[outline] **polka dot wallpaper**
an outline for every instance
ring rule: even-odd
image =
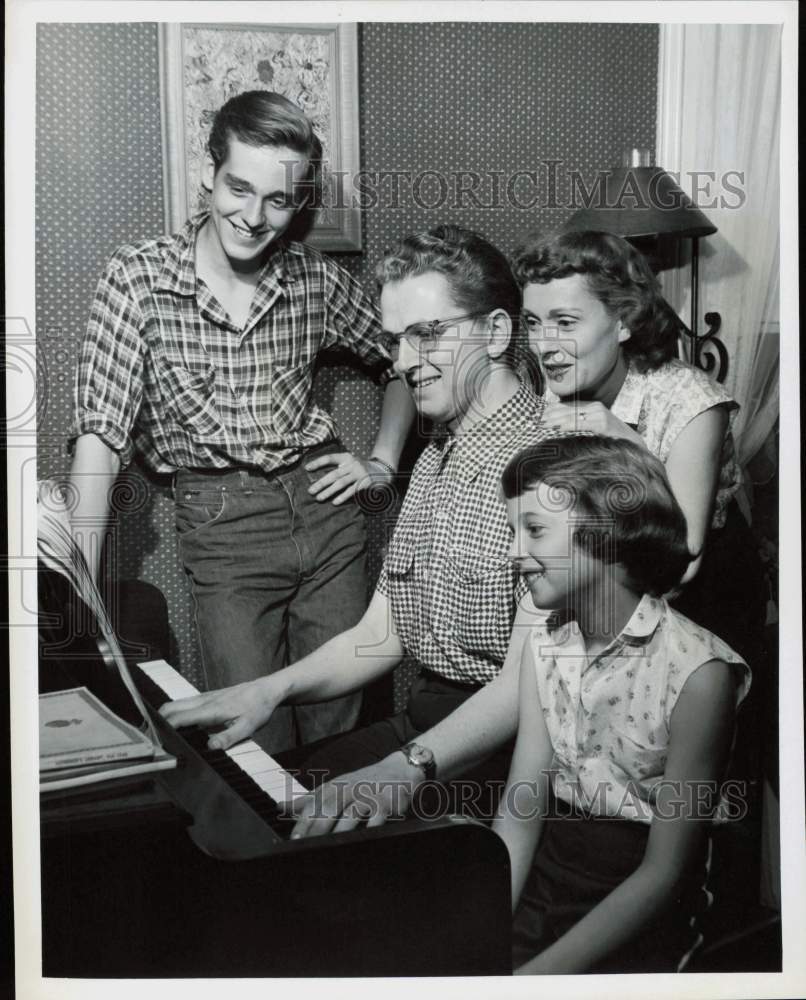
[[[590,186],[595,170],[619,164],[624,147],[654,147],[658,31],[656,25],[439,23],[435,24],[365,23],[360,29],[360,85],[364,253],[339,256],[339,261],[370,289],[374,266],[386,246],[407,232],[448,221],[476,228],[508,252],[530,228],[558,225],[571,213],[574,184]],[[160,233],[163,228],[157,29],[151,24],[45,24],[38,28],[36,238],[38,359],[46,403],[39,422],[39,475],[63,475],[70,466],[65,441],[72,408],[72,373],[95,286],[106,259],[123,242]],[[116,573],[157,583],[168,599],[172,631],[172,660],[197,684],[200,677],[189,596],[178,560],[168,485],[134,468],[129,474],[133,497],[116,522]],[[380,410],[380,391],[352,366],[338,359],[321,367],[316,390],[320,401],[335,413],[347,448],[366,452],[372,445]],[[372,581],[379,568],[389,518],[374,517],[370,525]],[[395,699],[399,705],[412,673],[404,667],[396,672]]]

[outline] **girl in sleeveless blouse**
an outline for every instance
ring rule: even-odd
[[[511,557],[535,606],[550,612],[544,623],[530,626],[521,654],[518,734],[506,788],[493,827],[506,843],[510,857],[514,913],[512,966],[518,974],[672,972],[684,969],[699,936],[697,919],[708,901],[704,882],[710,822],[731,816],[731,797],[723,780],[738,708],[750,686],[749,668],[727,644],[672,609],[663,597],[688,563],[685,519],[670,490],[662,465],[644,446],[609,436],[565,435],[523,450],[503,470],[502,485],[512,537]]]

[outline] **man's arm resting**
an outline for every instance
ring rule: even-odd
[[[70,473],[70,482],[76,496],[76,505],[71,516],[74,539],[87,562],[94,579],[98,577],[102,545],[109,514],[109,501],[110,491],[120,469],[121,463],[118,454],[96,435],[89,433],[77,437]]]
[[[395,630],[388,598],[376,591],[365,614],[356,626],[332,638],[312,653],[286,668],[253,681],[165,704],[161,710],[164,717],[175,726],[190,725],[212,726],[223,725],[227,727],[210,738],[210,749],[225,749],[246,738],[267,721],[279,705],[331,700],[360,689],[371,681],[394,668],[403,656],[403,648]]]
[[[380,426],[370,458],[362,458],[347,452],[330,454],[317,458],[306,464],[305,469],[310,472],[328,469],[309,489],[318,501],[332,500],[334,505],[342,505],[361,489],[371,488],[373,484],[391,483],[398,467],[400,458],[413,418],[415,410],[410,394],[402,383],[396,379],[387,384],[383,401]]]
[[[401,379],[392,379],[385,387],[379,428],[372,454],[394,469],[398,468],[401,455],[416,412],[412,396]]]

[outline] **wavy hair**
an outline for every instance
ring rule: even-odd
[[[306,157],[309,164],[308,176],[305,183],[306,192],[305,205],[312,208],[320,203],[322,180],[322,146],[310,120],[296,105],[282,95],[271,91],[251,90],[232,97],[216,112],[208,140],[208,149],[217,171],[228,156],[230,141],[233,137],[246,144],[257,147],[268,146],[290,149]]]
[[[502,358],[510,366],[528,365],[526,344],[521,344],[520,324],[518,320],[520,309],[520,290],[505,255],[478,233],[455,225],[439,225],[428,231],[409,235],[387,251],[375,270],[379,289],[388,283],[431,272],[443,275],[449,283],[456,306],[468,314],[489,313],[500,308],[511,317],[513,325],[510,343]],[[539,378],[530,366],[528,374],[534,380]]]
[[[512,263],[516,280],[521,287],[531,283],[543,284],[575,274],[584,275],[590,290],[613,316],[617,316],[630,331],[631,337],[620,346],[641,371],[654,369],[676,356],[679,321],[661,294],[658,282],[645,257],[621,237],[598,231],[570,231],[545,234],[536,233],[527,237],[514,253]]]

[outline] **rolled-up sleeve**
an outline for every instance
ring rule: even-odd
[[[143,344],[141,335],[142,316],[129,287],[122,263],[113,257],[100,280],[92,306],[86,332],[81,345],[75,383],[75,411],[68,438],[71,449],[77,437],[88,433],[97,435],[110,448],[119,454],[122,465],[129,464],[134,454],[131,433],[142,400]]]

